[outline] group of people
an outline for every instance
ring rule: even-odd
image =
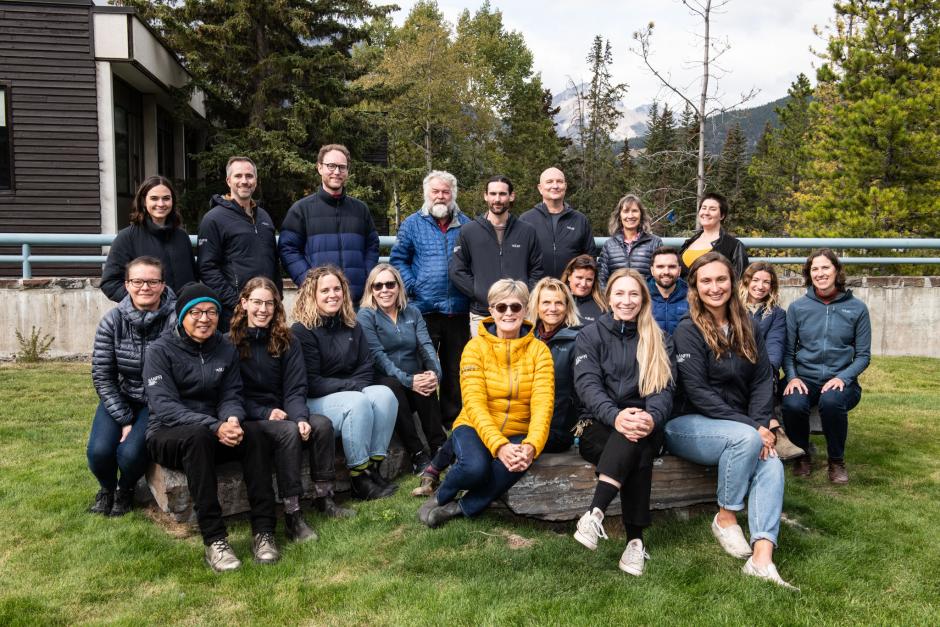
[[[707,194],[698,209],[700,228],[679,250],[663,246],[639,197],[625,195],[611,214],[608,239],[597,256],[588,218],[565,202],[565,175],[555,167],[542,172],[538,186],[543,201],[516,219],[513,181],[498,175],[485,183],[486,212],[472,220],[457,205],[457,178],[435,170],[423,180],[424,206],[402,223],[389,263],[378,263],[378,237],[367,205],[345,194],[350,152],[336,143],[320,149],[317,165],[322,187],[290,207],[276,242],[272,218],[253,200],[258,175],[250,158],[232,157],[226,169],[229,194],[216,197],[200,226],[195,263],[170,182],[158,176],[145,181],[135,197],[131,226],[118,234],[102,275],[102,290],[120,304],[101,320],[95,340],[93,379],[100,398],[88,446],[89,465],[101,485],[91,511],[116,516],[130,511],[134,487],[150,460],[186,473],[209,565],[219,571],[238,568],[216,495],[216,462],[239,459],[248,489],[255,562],[276,562],[274,471],[288,539],[302,541],[317,538],[301,512],[302,464],[307,457],[318,511],[337,518],[355,514],[334,500],[336,438],[340,438],[354,497],[385,498],[399,487],[379,470],[396,432],[421,483],[411,494],[426,497],[417,517],[433,529],[458,516],[475,517],[523,476],[538,456],[577,447],[599,476],[591,505],[576,525],[575,540],[593,550],[607,536],[602,523],[609,505],[620,494],[627,544],[618,566],[634,576],[644,573],[653,460],[664,448],[696,463],[718,466],[718,511],[710,527],[726,552],[747,561],[742,572],[786,585],[773,564],[783,497],[783,458],[794,458],[793,475],[811,474],[809,414],[818,405],[827,446],[830,481],[848,482],[844,458],[848,412],[861,400],[858,379],[871,357],[868,309],[847,288],[839,258],[827,248],[812,252],[803,267],[807,293],[785,311],[780,307],[777,275],[769,263],[748,264],[746,248],[721,227],[730,210],[721,194]],[[289,326],[282,299],[279,261],[299,287]],[[736,517],[748,503],[749,542]]]

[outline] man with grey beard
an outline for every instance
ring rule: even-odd
[[[459,363],[464,346],[469,340],[469,299],[453,285],[448,276],[448,266],[462,226],[471,220],[457,206],[457,179],[446,171],[431,171],[423,181],[424,204],[420,210],[404,220],[399,229],[396,243],[391,252],[390,262],[402,275],[409,301],[421,310],[441,363],[440,402],[443,425],[449,429],[462,407],[459,379]]]

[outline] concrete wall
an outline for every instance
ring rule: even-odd
[[[32,326],[55,337],[49,356],[59,358],[87,356],[91,352],[95,328],[102,315],[114,305],[98,289],[96,279],[42,279],[20,280],[0,279],[0,318],[3,330],[0,336],[0,359],[9,359],[19,350],[14,329],[28,336]],[[940,277],[869,277],[850,279],[850,286],[856,296],[866,302],[871,312],[873,331],[873,354],[878,355],[914,355],[940,358]],[[784,279],[781,298],[787,305],[805,292],[796,279]],[[297,290],[286,289],[286,302],[289,312]]]

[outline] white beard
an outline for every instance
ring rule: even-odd
[[[429,209],[429,213],[436,219],[443,219],[451,215],[451,210],[449,206],[445,204],[439,203],[434,205]]]

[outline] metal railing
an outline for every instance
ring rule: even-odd
[[[102,265],[107,255],[41,255],[32,253],[32,246],[84,247],[110,246],[116,234],[68,234],[0,233],[0,246],[7,247],[16,246],[21,248],[21,255],[0,255],[0,265],[21,265],[23,279],[32,278],[32,266],[57,264],[78,265]],[[739,238],[750,249],[808,250],[825,247],[836,249],[890,250],[895,252],[907,250],[940,250],[940,238],[791,238],[770,237],[766,238]],[[940,253],[930,257],[896,257],[842,256],[841,261],[848,265],[940,264]],[[777,264],[803,264],[806,256],[787,256],[783,257],[752,257],[750,261],[765,261]],[[384,249],[389,249],[395,244],[396,236],[380,236],[380,246]],[[664,245],[679,247],[685,238],[668,237],[663,239]],[[595,237],[595,242],[599,249],[608,237]],[[190,236],[192,243],[196,245],[196,236]]]

